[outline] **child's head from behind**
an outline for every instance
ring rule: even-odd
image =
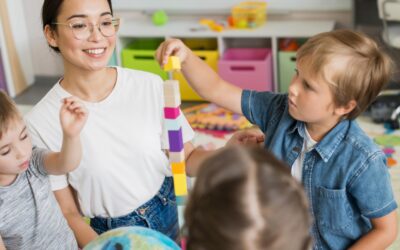
[[[308,249],[311,242],[309,234],[310,221],[306,197],[300,184],[291,176],[288,168],[271,154],[260,148],[234,146],[226,148],[216,155],[205,161],[200,169],[195,185],[190,195],[185,214],[185,225],[188,235],[187,250],[210,250],[214,249],[223,250],[244,249],[248,250],[269,249]]]
[[[2,91],[0,91],[0,186],[10,184],[15,179],[16,175],[26,170],[28,166],[32,148],[31,142],[29,137],[27,129],[17,108],[12,100]]]
[[[311,38],[301,47],[297,53],[298,79],[300,77],[304,88],[318,93],[318,90],[312,88],[322,83],[326,83],[334,106],[344,108],[339,111],[341,116],[350,119],[354,119],[367,108],[369,104],[373,101],[385,85],[390,79],[392,72],[392,61],[378,46],[374,41],[363,34],[347,30],[336,30],[331,32],[321,33]],[[292,95],[297,91],[300,85],[296,86],[296,79],[291,84]]]

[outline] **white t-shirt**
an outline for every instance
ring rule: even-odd
[[[117,80],[114,89],[106,99],[96,103],[84,102],[89,111],[88,120],[81,133],[81,139],[83,151],[83,157],[79,167],[72,172],[65,176],[51,176],[52,189],[57,190],[67,187],[68,183],[76,190],[81,211],[86,216],[115,217],[126,215],[152,198],[158,191],[161,186],[165,176],[172,176],[167,157],[161,149],[168,149],[168,135],[163,122],[163,109],[164,105],[163,90],[163,82],[160,77],[150,73],[117,67]],[[62,140],[62,132],[59,120],[59,112],[62,99],[71,95],[60,86],[59,81],[34,108],[25,116],[34,145],[56,151],[60,151]],[[194,133],[186,119],[182,119],[182,130],[184,143],[193,139]]]
[[[305,154],[313,149],[317,141],[313,140],[310,135],[306,128],[305,129],[305,136],[302,149],[299,156],[295,161],[292,166],[291,171],[292,176],[299,181],[302,182],[302,172]]]

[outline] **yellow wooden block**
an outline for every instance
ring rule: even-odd
[[[178,196],[187,195],[187,182],[186,175],[184,174],[174,174],[173,177],[174,183],[175,195]]]
[[[173,175],[178,174],[183,174],[187,173],[185,171],[185,163],[184,161],[182,162],[173,162],[171,163],[172,171]]]
[[[166,63],[164,66],[164,71],[180,70],[181,68],[180,59],[178,57],[174,56],[170,56],[168,59],[167,65]]]

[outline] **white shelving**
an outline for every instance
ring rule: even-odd
[[[167,38],[171,37],[188,38],[213,38],[217,39],[218,49],[220,56],[226,48],[237,42],[241,43],[245,46],[247,42],[250,46],[257,43],[266,44],[272,49],[273,63],[273,69],[275,89],[277,89],[278,78],[277,69],[278,65],[277,60],[278,44],[279,38],[307,38],[319,33],[333,30],[335,21],[269,21],[263,26],[255,29],[243,30],[233,29],[235,30],[226,30],[222,32],[215,32],[208,29],[198,29],[201,27],[197,20],[172,20],[163,26],[156,26],[147,20],[124,19],[119,31],[119,38],[117,44],[117,56],[118,62],[121,66],[121,50],[135,38]]]

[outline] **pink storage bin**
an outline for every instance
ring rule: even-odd
[[[234,84],[243,89],[249,89],[261,91],[273,91],[273,85],[274,87],[273,79],[272,62],[271,49],[265,48],[230,48],[225,51],[222,58],[218,61],[218,71],[220,76],[225,80]]]

